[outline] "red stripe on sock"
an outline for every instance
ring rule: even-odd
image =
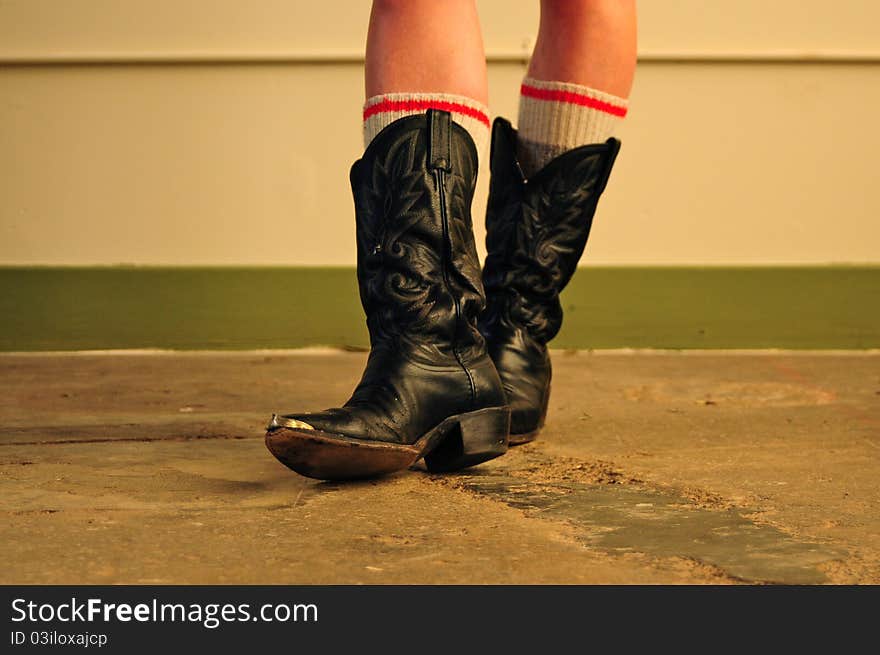
[[[364,109],[363,116],[364,121],[376,114],[386,112],[405,112],[409,111],[422,112],[433,109],[457,113],[473,118],[490,127],[489,117],[484,112],[460,103],[445,101],[425,99],[426,100],[404,100],[400,101],[384,100]]]
[[[611,114],[616,116],[623,117],[627,115],[627,108],[619,106],[585,95],[569,91],[559,90],[542,89],[524,84],[521,85],[521,95],[540,100],[562,102],[583,106]]]

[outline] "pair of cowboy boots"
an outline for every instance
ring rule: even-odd
[[[452,471],[472,466],[504,454],[509,445],[533,440],[543,425],[549,400],[551,367],[547,345],[561,327],[562,309],[558,296],[573,275],[586,243],[594,213],[620,146],[616,139],[567,151],[526,180],[516,157],[516,132],[507,120],[496,118],[492,132],[490,193],[486,221],[488,254],[482,276],[472,229],[471,206],[477,175],[477,152],[471,137],[443,111],[431,110],[393,122],[375,137],[349,174],[356,208],[357,272],[361,301],[366,315],[371,347],[365,371],[351,398],[341,407],[321,412],[273,416],[266,435],[267,448],[284,464],[303,475],[321,479],[349,479],[375,476],[407,468],[423,457],[428,471]]]

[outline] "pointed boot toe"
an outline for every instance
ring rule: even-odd
[[[376,477],[408,468],[418,460],[421,454],[418,447],[349,437],[323,431],[294,428],[270,428],[266,433],[265,442],[268,449],[280,462],[292,470],[306,477],[324,480],[345,480]]]

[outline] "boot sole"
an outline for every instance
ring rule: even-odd
[[[509,437],[509,446],[513,447],[525,444],[534,441],[538,436],[541,429],[539,428],[530,432],[519,434],[511,434]]]
[[[268,431],[264,440],[269,451],[284,465],[302,475],[320,480],[344,480],[375,477],[408,468],[423,457],[430,472],[445,472],[470,467],[503,455],[507,451],[509,435],[510,411],[507,407],[478,410],[449,417],[410,445],[397,444],[356,438],[315,430],[282,427]]]

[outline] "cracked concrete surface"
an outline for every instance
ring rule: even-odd
[[[364,353],[297,353],[0,354],[0,502],[4,583],[880,583],[880,356],[876,353],[554,353],[554,386],[548,423],[539,440],[471,471],[442,476],[415,470],[364,483],[324,483],[300,477],[275,462],[262,445],[262,427],[272,412],[326,408],[346,399],[365,361]]]

